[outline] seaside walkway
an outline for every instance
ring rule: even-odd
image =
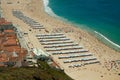
[[[68,64],[68,67],[71,68],[76,67],[80,67],[84,65],[99,63],[98,59],[91,53],[90,54],[89,50],[85,49],[81,46],[73,41],[67,38],[64,34],[60,33],[50,33],[52,34],[48,33],[50,34],[37,34],[36,36],[38,39],[40,43],[40,44],[44,46],[45,50],[53,56],[58,56],[58,59],[62,61],[64,64]]]

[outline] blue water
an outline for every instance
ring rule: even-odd
[[[78,24],[83,24],[90,28],[91,29],[100,33],[106,37],[113,42],[119,45],[120,45],[120,36],[119,38],[120,32],[120,0],[49,0],[49,6],[55,14],[68,20],[71,22]]]

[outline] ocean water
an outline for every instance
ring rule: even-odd
[[[79,25],[85,25],[81,27],[89,31],[92,31],[92,35],[93,34],[100,40],[111,47],[115,49],[120,50],[120,18],[120,0],[44,0],[45,11],[50,15],[56,17],[67,20],[68,21],[72,23],[77,25],[77,26],[81,28]]]

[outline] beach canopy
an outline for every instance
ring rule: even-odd
[[[49,55],[40,49],[34,48],[33,51],[36,56],[44,56],[48,57]]]

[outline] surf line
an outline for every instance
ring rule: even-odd
[[[117,44],[113,42],[106,37],[102,34],[96,31],[94,31],[94,32],[102,37],[110,43],[119,48],[120,48],[120,45]]]

